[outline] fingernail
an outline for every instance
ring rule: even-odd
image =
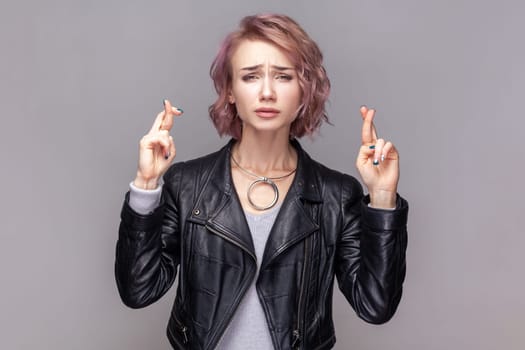
[[[373,164],[373,165],[377,166],[379,163],[380,162],[376,159],[374,159]]]
[[[375,145],[371,145],[370,144],[369,149],[375,149]]]
[[[162,102],[164,106],[166,105],[166,101],[168,100],[164,99],[163,100]]]
[[[382,163],[385,159],[385,155],[381,155],[381,161]]]
[[[170,152],[169,152],[165,154],[164,158],[167,160],[170,156]]]
[[[183,109],[179,108],[177,108],[175,109],[181,113],[184,113]]]

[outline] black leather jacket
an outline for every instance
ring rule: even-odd
[[[264,310],[275,349],[330,349],[335,343],[332,309],[333,278],[337,276],[340,288],[358,315],[367,322],[384,323],[392,317],[400,301],[405,273],[406,227],[408,203],[398,195],[397,210],[391,211],[369,208],[360,185],[355,178],[329,169],[311,159],[296,141],[291,141],[298,153],[297,172],[270,233],[262,261],[256,261],[251,235],[231,178],[230,165],[230,151],[233,141],[219,151],[198,159],[173,165],[165,175],[161,205],[150,215],[139,215],[130,208],[126,200],[123,206],[116,253],[116,280],[123,303],[133,308],[145,307],[157,300],[172,286],[179,268],[178,290],[168,326],[168,339],[175,349],[213,349],[225,330],[246,290],[255,278],[257,291]],[[260,273],[256,277],[256,264],[260,264]]]

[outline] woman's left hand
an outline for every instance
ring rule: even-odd
[[[377,208],[394,208],[396,205],[397,186],[399,178],[399,155],[396,149],[392,143],[383,139],[378,139],[373,121],[375,110],[362,106],[360,110],[363,119],[362,134],[362,144],[356,162],[356,166],[364,183],[367,187],[370,195],[370,206]]]

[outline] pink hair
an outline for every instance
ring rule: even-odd
[[[302,99],[297,117],[291,125],[290,137],[301,137],[305,135],[312,135],[321,125],[323,121],[329,122],[325,107],[330,90],[330,82],[322,63],[323,56],[318,46],[298,24],[288,16],[273,14],[264,14],[244,17],[241,21],[238,29],[226,36],[210,68],[210,74],[218,95],[217,101],[209,107],[209,114],[220,136],[227,134],[237,139],[241,138],[241,121],[237,114],[235,105],[229,103],[228,96],[231,90],[232,78],[230,61],[234,51],[242,40],[262,40],[277,46],[285,52],[295,65],[297,72],[302,93]]]

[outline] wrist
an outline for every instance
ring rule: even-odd
[[[396,207],[397,193],[388,191],[375,191],[369,193],[370,197],[370,206],[380,209],[391,209]]]
[[[157,188],[158,186],[159,179],[154,177],[150,178],[145,177],[140,174],[140,172],[138,172],[136,177],[134,181],[133,180],[133,185],[137,187],[138,188],[145,190],[153,190]]]

